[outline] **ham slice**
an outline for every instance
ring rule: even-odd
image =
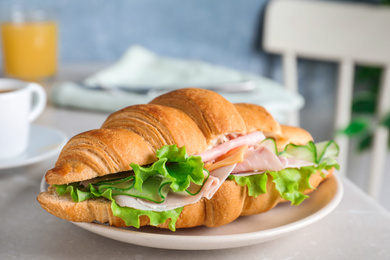
[[[232,171],[235,168],[236,164],[222,167],[211,172],[209,177],[203,186],[201,191],[197,194],[193,196],[189,196],[186,192],[170,192],[164,202],[159,204],[155,203],[145,200],[124,195],[120,195],[114,196],[116,203],[120,206],[125,207],[129,207],[144,210],[151,210],[159,212],[164,211],[170,210],[190,204],[196,203],[203,197],[208,199],[212,198],[212,197]]]
[[[214,160],[220,156],[225,154],[229,151],[240,146],[248,145],[249,147],[258,144],[265,139],[264,133],[257,131],[228,141],[217,146],[203,153],[196,155],[202,157],[203,162],[208,162]]]
[[[285,169],[286,168],[298,168],[306,166],[312,166],[315,164],[311,162],[305,160],[292,158],[279,156],[278,158],[279,158],[282,163]]]
[[[245,173],[245,175],[239,175],[242,176],[247,176],[257,174],[264,172],[268,170],[273,171],[278,171],[282,170],[286,168],[298,168],[306,166],[311,166],[315,164],[304,160],[286,157],[281,156],[277,156],[272,150],[265,146],[260,146],[256,148],[250,148],[246,154],[243,162],[237,164],[235,168],[232,172],[232,174]]]
[[[248,150],[242,163],[238,163],[232,173],[249,172],[263,172],[267,170],[276,171],[283,170],[284,166],[276,154],[271,151],[267,146],[261,146],[257,148],[252,148]]]

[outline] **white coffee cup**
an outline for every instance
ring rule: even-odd
[[[46,93],[42,86],[36,83],[25,82],[18,80],[1,78],[0,81],[0,160],[14,157],[23,153],[27,149],[29,141],[30,124],[41,114],[46,105]]]

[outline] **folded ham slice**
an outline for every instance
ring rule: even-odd
[[[311,166],[315,163],[304,160],[286,157],[282,156],[278,156],[270,149],[266,146],[261,145],[258,147],[251,147],[245,155],[244,162],[238,163],[232,172],[232,174],[242,173],[246,173],[245,176],[257,174],[267,171],[278,171],[282,170],[286,168],[300,168],[306,166]]]
[[[203,153],[195,155],[197,156],[201,156],[203,161],[204,162],[208,162],[214,160],[219,157],[225,154],[229,151],[240,146],[242,146],[246,145],[250,147],[260,143],[261,141],[265,140],[265,135],[261,132],[257,131],[249,134],[238,137],[234,139],[232,139],[213,148]]]
[[[250,171],[259,172],[263,172],[267,170],[276,171],[283,170],[284,166],[281,161],[276,154],[271,151],[267,146],[261,146],[257,148],[253,147],[249,149],[245,155],[244,162],[238,163],[232,173],[248,172]]]

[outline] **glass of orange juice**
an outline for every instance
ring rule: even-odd
[[[51,12],[43,10],[28,10],[16,8],[9,11],[7,19],[2,19],[1,24],[1,35],[3,55],[3,69],[6,76],[29,80],[42,80],[54,76],[57,69],[57,24]]]

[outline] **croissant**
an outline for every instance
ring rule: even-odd
[[[206,89],[188,88],[173,91],[157,97],[148,104],[129,106],[110,115],[100,128],[79,134],[70,139],[61,152],[54,167],[46,173],[45,180],[50,185],[47,191],[38,195],[37,199],[44,209],[55,216],[74,222],[91,222],[95,221],[119,227],[131,226],[128,222],[113,212],[112,201],[102,197],[90,198],[80,202],[74,202],[69,194],[60,195],[55,187],[111,176],[115,176],[119,173],[132,171],[135,164],[142,166],[150,165],[158,160],[156,154],[162,147],[173,145],[185,148],[189,156],[201,154],[236,138],[259,132],[274,140],[278,151],[282,151],[288,144],[305,145],[313,140],[311,135],[302,128],[280,125],[265,108],[251,104],[232,104],[220,95]],[[183,207],[175,223],[175,228],[184,228],[200,226],[215,227],[227,224],[242,216],[263,213],[273,208],[279,203],[286,201],[277,188],[270,174],[265,183],[266,192],[256,196],[250,196],[248,185],[242,185],[230,177],[223,181],[211,198],[204,197]],[[333,167],[328,167],[326,176],[320,169],[310,176],[310,186],[302,190],[302,194],[310,193],[333,172]],[[162,228],[170,228],[170,218],[155,225],[149,215],[140,214],[139,219],[139,226],[152,225]]]

